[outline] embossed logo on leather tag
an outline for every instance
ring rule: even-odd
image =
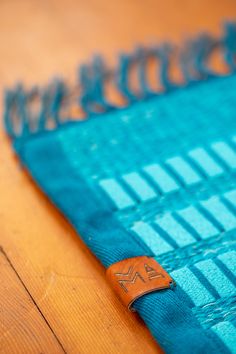
[[[151,292],[169,288],[174,284],[173,280],[167,272],[161,267],[159,263],[152,258],[145,256],[138,256],[140,257],[129,258],[116,263],[111,266],[107,269],[107,276],[112,286],[126,307],[127,306],[131,311],[135,311],[130,307],[135,300],[144,295]]]

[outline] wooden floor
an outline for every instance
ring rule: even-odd
[[[136,315],[128,313],[115,297],[105,280],[103,268],[77,236],[73,229],[37,188],[20,165],[12,152],[9,142],[1,128],[0,137],[1,142],[0,153],[0,352],[12,354],[19,353],[80,353],[84,354],[109,353],[158,353],[160,350],[140,319]],[[21,80],[33,85],[37,82],[44,83],[54,74],[61,74],[68,79],[73,77],[77,63],[88,59],[90,55],[98,52],[104,54],[112,62],[120,49],[128,50],[136,43],[149,43],[158,38],[167,38],[177,41],[186,33],[190,35],[201,29],[218,32],[220,22],[225,19],[236,17],[236,0],[122,0],[118,1],[98,0],[39,0],[0,0],[0,89]]]

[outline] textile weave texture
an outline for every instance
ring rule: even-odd
[[[17,154],[36,182],[76,229],[84,241],[105,267],[127,258],[144,255],[154,257],[176,282],[176,287],[148,294],[135,301],[134,306],[166,353],[236,353],[236,128],[236,35],[235,24],[226,24],[222,38],[216,39],[204,34],[183,47],[177,55],[185,84],[177,84],[169,79],[169,69],[174,55],[167,44],[156,48],[140,48],[130,55],[121,55],[117,72],[113,73],[105,67],[100,58],[95,58],[92,64],[80,68],[80,103],[87,119],[75,120],[67,113],[71,103],[71,93],[64,82],[56,81],[43,90],[34,89],[28,92],[21,86],[6,92],[5,126]],[[146,72],[150,58],[158,60],[159,66],[158,78],[162,89],[157,92],[149,87]],[[122,108],[108,102],[105,93],[105,85],[110,80],[115,82],[126,103]],[[209,68],[209,58],[216,49],[223,55],[227,73],[218,74]],[[136,66],[139,79],[139,93],[131,89],[129,83],[130,70]],[[34,101],[42,103],[40,110],[35,112]]]

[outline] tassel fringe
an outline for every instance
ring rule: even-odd
[[[102,58],[97,55],[90,64],[81,65],[78,72],[78,81],[73,91],[63,80],[54,80],[45,88],[34,88],[28,91],[21,85],[11,90],[5,90],[5,105],[4,122],[7,133],[13,139],[21,139],[35,133],[53,129],[72,120],[91,117],[108,112],[126,107],[135,102],[157,96],[203,80],[217,77],[223,75],[211,68],[210,60],[212,55],[217,51],[222,55],[227,71],[224,75],[232,74],[236,69],[236,23],[229,22],[224,25],[222,38],[214,38],[207,34],[202,34],[193,40],[186,42],[182,48],[175,48],[167,43],[154,47],[139,47],[133,53],[120,55],[117,68],[112,70],[106,66]],[[148,67],[150,59],[158,64],[158,71],[156,78],[162,89],[156,90],[152,89],[148,77]],[[111,82],[124,101],[123,105],[114,104],[109,101],[106,89]],[[173,62],[177,64],[182,76],[182,81],[178,83],[172,81],[170,72]],[[131,88],[130,79],[132,70],[136,70],[138,81],[138,91]],[[79,108],[83,113],[81,118],[78,112],[75,118],[70,112],[71,108],[75,108],[79,113]]]

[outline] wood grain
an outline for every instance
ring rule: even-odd
[[[65,352],[62,345],[45,319],[43,315],[27,290],[25,286],[11,262],[8,258],[3,249],[0,249],[0,289],[1,307],[0,314],[1,318],[0,329],[1,334],[0,341],[0,350],[6,352],[22,353],[22,348],[27,348],[27,353],[44,353],[49,347],[55,353],[63,353]]]
[[[93,353],[158,353],[160,350],[143,323],[135,314],[129,314],[116,298],[105,280],[103,268],[78,237],[73,229],[44,196],[22,168],[13,153],[8,140],[1,129],[0,136],[1,145],[0,154],[0,245],[5,253],[0,252],[0,352],[8,354],[21,353],[59,353],[63,352],[88,354]],[[221,19],[236,17],[236,4],[234,0],[210,0],[206,3],[202,0],[170,0],[166,1],[154,0],[138,1],[132,0],[115,2],[103,0],[78,1],[74,0],[20,0],[0,0],[0,89],[21,79],[29,84],[44,83],[54,74],[60,73],[69,80],[73,76],[77,63],[86,60],[94,53],[99,52],[105,55],[112,64],[120,49],[126,50],[141,42],[149,43],[158,38],[168,38],[179,40],[184,33],[191,34],[203,28],[217,33]]]

